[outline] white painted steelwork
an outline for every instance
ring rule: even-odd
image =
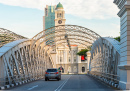
[[[100,36],[94,32],[86,28],[80,26],[72,25],[66,25],[62,26],[56,26],[49,29],[47,29],[39,33],[31,39],[26,39],[14,41],[9,43],[5,45],[0,48],[0,73],[1,71],[0,78],[0,85],[2,85],[15,84],[18,82],[27,81],[25,80],[42,78],[44,77],[44,73],[47,68],[53,68],[55,64],[51,55],[54,53],[55,53],[56,47],[57,46],[64,45],[68,45],[68,43],[71,45],[75,44],[77,45],[84,46],[84,48],[92,45],[93,42],[99,38],[100,38]],[[47,46],[46,41],[53,39],[54,39],[53,43],[51,43],[55,45],[48,45]],[[48,32],[45,35],[45,31],[48,31],[50,32]],[[67,35],[67,39],[66,41],[65,35]],[[48,36],[50,35],[55,35],[53,36]],[[49,30],[52,30],[50,31]]]
[[[89,73],[97,77],[97,78],[104,79],[115,84],[118,84],[119,86],[119,79],[120,81],[119,74],[120,74],[119,71],[118,64],[119,66],[120,54],[120,43],[116,40],[112,38],[104,37],[105,38],[101,38],[94,42],[91,50],[91,56],[89,69],[90,71]]]
[[[17,34],[9,30],[2,28],[0,28],[0,47],[1,47],[6,44],[13,41],[21,39],[27,39],[27,38]]]

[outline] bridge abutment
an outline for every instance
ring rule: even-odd
[[[130,89],[130,0],[114,0],[114,2],[118,7],[120,10],[118,14],[118,15],[120,18],[120,26],[121,26],[120,30],[121,28],[120,33],[120,39],[121,37],[120,45],[121,49],[120,50],[121,53],[119,65],[118,66],[120,70],[120,78],[119,87],[122,89]]]

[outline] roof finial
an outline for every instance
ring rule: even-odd
[[[63,5],[59,2],[57,5],[56,9],[59,9],[57,8],[62,9],[63,9]]]

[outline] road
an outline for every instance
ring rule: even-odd
[[[41,91],[39,90],[44,91],[115,91],[113,90],[115,89],[111,88],[105,84],[101,83],[102,82],[95,80],[97,79],[93,79],[93,78],[86,75],[62,75],[62,79],[60,81],[54,80],[45,81],[44,79],[32,82],[16,87],[10,89],[8,90],[17,91],[22,90],[27,91],[31,90],[36,91]]]

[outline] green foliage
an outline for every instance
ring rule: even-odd
[[[120,36],[119,36],[115,38],[114,39],[120,42]]]
[[[92,46],[88,46],[87,48],[90,52]]]
[[[83,49],[76,54],[80,56],[84,55],[86,58],[86,55],[87,57],[86,52],[90,51],[87,49]]]

